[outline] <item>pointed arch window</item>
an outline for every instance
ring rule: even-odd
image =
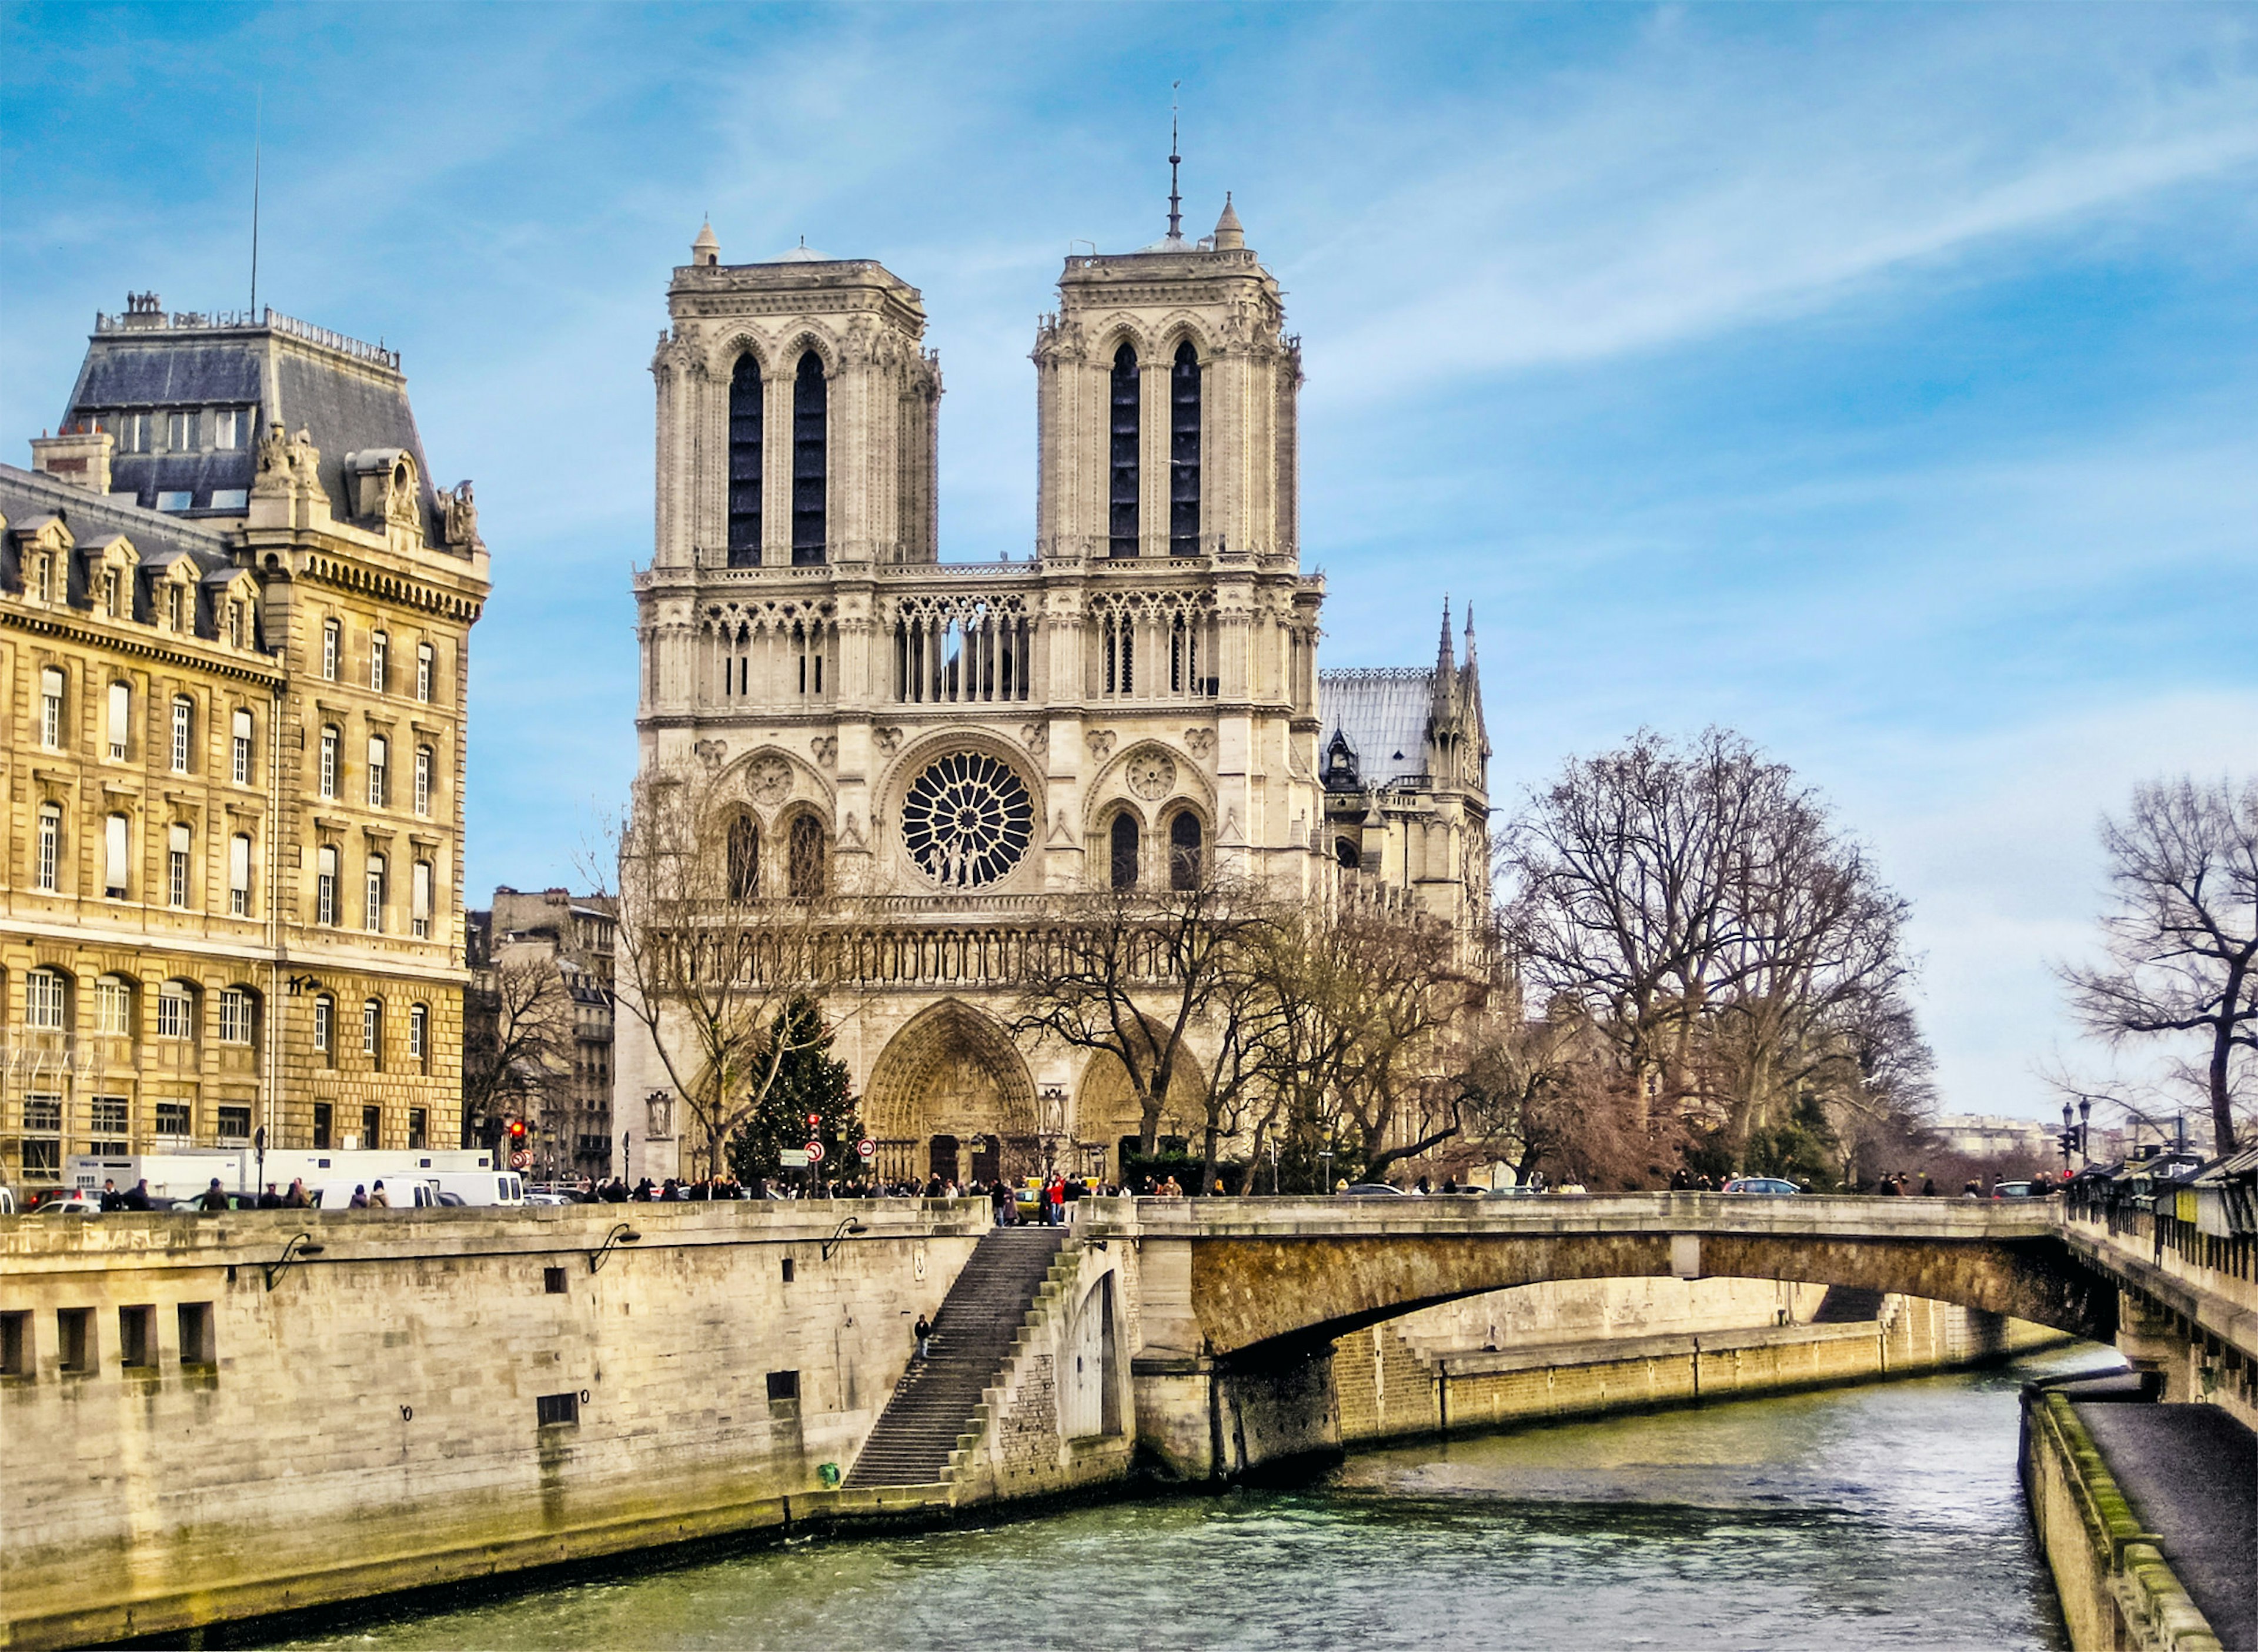
[[[1140,833],[1137,818],[1125,810],[1115,816],[1110,832],[1111,887],[1116,890],[1134,889],[1139,882],[1139,862],[1140,848]]]
[[[728,897],[733,901],[747,901],[760,897],[760,835],[758,823],[749,815],[740,814],[732,819],[728,828],[727,851],[727,873]]]
[[[802,814],[794,818],[789,829],[787,864],[788,894],[793,899],[813,899],[824,895],[827,875],[826,847],[821,823],[813,815]]]
[[[826,497],[827,470],[827,387],[820,358],[812,350],[801,355],[793,387],[792,562],[794,565],[821,564],[826,559]]]
[[[1200,819],[1188,809],[1178,813],[1171,822],[1169,831],[1169,887],[1175,891],[1196,889],[1202,881],[1204,856],[1203,831]]]
[[[763,383],[758,363],[749,354],[739,357],[731,376],[728,403],[728,558],[729,567],[756,567],[761,563],[763,412]]]
[[[1193,555],[1198,552],[1201,526],[1201,368],[1194,346],[1188,339],[1178,345],[1170,374],[1170,555]]]
[[[1117,351],[1111,369],[1110,406],[1109,552],[1114,557],[1133,557],[1139,554],[1139,523],[1140,391],[1139,369],[1134,348],[1125,341]]]

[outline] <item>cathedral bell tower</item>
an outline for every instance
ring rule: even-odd
[[[1282,334],[1283,312],[1277,280],[1260,264],[1228,197],[1211,236],[1187,242],[1172,209],[1168,235],[1133,253],[1070,257],[1059,280],[1059,310],[1042,320],[1032,360],[1037,365],[1039,449],[1038,553],[1046,559],[1097,559],[1248,553],[1297,557],[1296,402],[1301,380],[1299,340]]]

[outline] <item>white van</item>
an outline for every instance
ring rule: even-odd
[[[526,1185],[522,1175],[510,1171],[485,1171],[472,1173],[434,1173],[423,1178],[442,1195],[453,1195],[463,1205],[477,1207],[514,1207],[525,1205]]]
[[[437,1188],[427,1181],[411,1181],[404,1178],[382,1178],[389,1209],[435,1208],[440,1204]],[[376,1182],[355,1180],[324,1182],[308,1190],[312,1207],[325,1210],[349,1209],[355,1188],[362,1188],[373,1192]]]

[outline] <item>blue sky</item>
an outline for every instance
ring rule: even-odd
[[[2099,892],[2094,819],[2146,775],[2258,766],[2258,10],[2195,7],[696,8],[425,6],[0,10],[0,427],[24,439],[60,415],[93,313],[147,287],[180,308],[245,302],[252,106],[264,95],[263,302],[401,350],[439,479],[476,479],[497,590],[474,639],[470,887],[566,881],[631,772],[634,657],[627,573],[649,555],[652,348],[667,275],[708,211],[731,261],[792,245],[879,259],[924,290],[943,371],[943,556],[1025,555],[1033,535],[1033,328],[1072,238],[1125,251],[1162,228],[1168,82],[1182,80],[1187,219],[1204,231],[1230,188],[1305,341],[1303,557],[1330,576],[1328,663],[1424,663],[1444,592],[1476,605],[1499,802],[1638,727],[1736,727],[1823,789],[1914,906],[1925,1017],[1952,1110],[2045,1111],[2041,1062],[2100,1062],[2072,1040],[2046,962],[2087,946]]]

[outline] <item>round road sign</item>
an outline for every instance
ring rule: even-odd
[[[809,1164],[820,1163],[824,1156],[824,1149],[820,1141],[812,1140],[806,1145],[806,1151]]]
[[[866,1161],[875,1159],[876,1144],[872,1139],[865,1138],[856,1143],[856,1152],[859,1157]]]

